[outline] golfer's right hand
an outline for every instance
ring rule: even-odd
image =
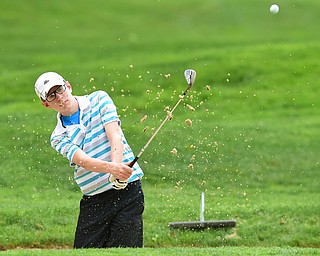
[[[110,172],[114,178],[123,181],[128,180],[132,174],[133,170],[132,168],[125,164],[121,163],[112,163],[115,165],[112,168],[112,173],[110,170]]]

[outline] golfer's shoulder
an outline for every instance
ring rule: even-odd
[[[113,101],[109,95],[104,91],[95,91],[88,95],[87,96],[90,102],[90,105],[93,107],[98,107],[96,106],[103,107],[107,105],[110,106],[110,105],[114,105]]]
[[[105,98],[110,98],[110,96],[104,91],[101,90],[93,92],[86,96],[88,97],[90,101],[99,101],[104,99]]]

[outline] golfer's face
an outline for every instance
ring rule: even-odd
[[[59,112],[61,112],[61,110],[66,110],[70,105],[70,101],[71,93],[70,86],[66,85],[58,85],[51,88],[48,93],[46,99],[48,106],[49,107]]]

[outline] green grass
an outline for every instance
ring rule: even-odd
[[[186,87],[182,72],[189,67],[197,70],[197,79],[194,87],[174,113],[173,120],[165,125],[140,159],[145,175],[143,182],[146,199],[145,222],[145,249],[135,250],[142,255],[169,255],[173,254],[208,255],[319,255],[320,202],[319,185],[319,93],[318,78],[320,50],[318,30],[320,4],[315,0],[278,1],[280,12],[274,16],[268,12],[270,1],[175,0],[139,1],[43,1],[37,0],[17,2],[2,0],[0,11],[1,47],[0,76],[0,137],[0,176],[0,249],[27,248],[71,248],[81,194],[72,179],[72,170],[65,159],[55,153],[48,141],[56,122],[55,113],[42,107],[34,92],[33,85],[38,75],[47,70],[57,71],[72,82],[74,94],[83,94],[99,89],[109,92],[116,103],[127,138],[137,154],[166,115],[165,107],[172,107]],[[199,220],[200,192],[205,192],[205,220],[236,219],[238,228],[198,231],[170,230],[167,222]],[[9,250],[3,254],[14,255],[35,255],[45,252],[34,250]],[[86,253],[97,255],[99,250],[77,251],[67,250],[62,253],[68,255]],[[133,254],[130,249],[113,249],[108,251],[116,255]],[[61,250],[45,250],[46,255],[61,255]],[[187,118],[192,119],[192,128],[184,125]],[[169,153],[174,147],[179,153],[175,156]],[[144,115],[149,115],[145,123],[139,121]],[[191,111],[186,104],[193,106],[196,111]]]
[[[106,254],[116,256],[139,254],[140,255],[166,255],[170,256],[181,255],[199,255],[203,256],[218,255],[226,256],[231,255],[245,255],[249,256],[258,255],[264,256],[275,255],[318,255],[318,251],[313,248],[292,248],[284,247],[286,248],[275,247],[271,248],[255,247],[221,247],[217,248],[155,248],[133,249],[110,249],[104,250],[100,249],[74,250],[67,250],[63,249],[57,250],[23,250],[23,254],[21,250],[11,250],[4,253],[7,255],[23,255],[28,256],[43,255],[53,256],[56,255],[64,255],[68,256],[79,255],[93,256],[106,255]]]

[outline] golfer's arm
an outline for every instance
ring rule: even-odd
[[[83,151],[81,149],[76,151],[72,159],[72,162],[84,168],[84,169],[100,173],[109,173],[113,174],[116,170],[117,166],[117,163],[112,162],[108,162],[100,160],[101,159],[92,158]]]
[[[120,127],[117,121],[106,124],[105,127],[104,125],[105,131],[110,142],[111,152],[111,158],[112,162],[121,163],[123,159],[124,145],[122,139]]]
[[[123,157],[124,146],[122,140],[120,128],[117,122],[112,122],[104,126],[106,132],[110,142],[111,150],[111,158],[112,162],[109,162],[94,158],[92,158],[83,151],[81,150],[77,150],[73,157],[72,162],[86,169],[91,171],[105,173],[107,172],[113,174],[119,169],[118,163],[122,163]]]

